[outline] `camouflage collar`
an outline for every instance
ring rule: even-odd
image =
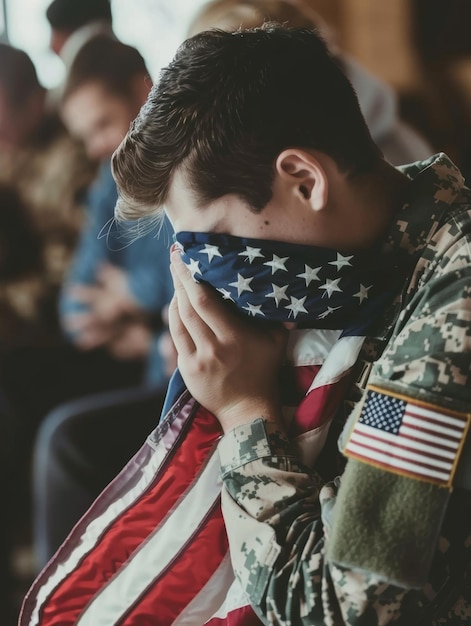
[[[464,180],[458,169],[443,152],[423,161],[401,166],[396,168],[410,178],[412,182],[408,191],[408,199],[398,212],[390,227],[382,246],[382,253],[389,258],[389,265],[394,274],[401,275],[404,280],[404,289],[399,292],[391,305],[384,313],[376,328],[371,329],[371,334],[365,346],[366,352],[370,355],[366,358],[368,362],[377,358],[384,346],[401,309],[406,290],[410,288],[410,279],[420,255],[440,226],[464,185]]]
[[[382,251],[387,254],[393,252],[398,253],[402,256],[399,251],[406,252],[409,257],[418,255],[427,244],[443,220],[444,216],[447,212],[464,186],[464,179],[459,170],[445,153],[439,153],[424,161],[401,166],[396,168],[412,180],[408,195],[408,200],[401,208],[387,235]]]

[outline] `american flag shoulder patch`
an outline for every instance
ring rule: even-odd
[[[344,451],[345,455],[397,474],[447,487],[451,487],[458,462],[467,434],[471,417],[471,413],[459,412],[412,398],[393,393],[375,386],[368,386],[360,413],[349,435]]]

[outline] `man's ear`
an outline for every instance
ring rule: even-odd
[[[328,178],[325,170],[321,163],[315,156],[308,152],[300,149],[286,149],[278,155],[275,166],[277,174],[285,185],[287,185],[291,190],[300,200],[309,202],[313,210],[321,210],[326,206],[328,197]]]

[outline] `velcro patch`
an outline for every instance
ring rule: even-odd
[[[462,413],[404,396],[373,386],[368,386],[363,406],[350,434],[344,452],[348,456],[397,474],[447,487],[451,487],[458,462],[468,430],[471,417],[471,413]]]

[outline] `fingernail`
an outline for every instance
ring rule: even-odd
[[[181,257],[181,255],[180,251],[176,250],[172,251],[170,256],[171,260],[171,264],[175,267],[176,271],[182,271],[182,270],[185,265]]]

